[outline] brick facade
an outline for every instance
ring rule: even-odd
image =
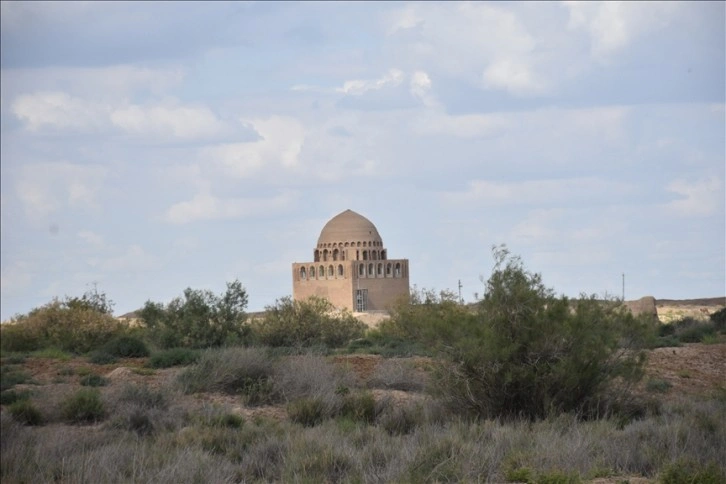
[[[346,210],[333,218],[324,226],[313,254],[313,262],[292,263],[293,297],[297,300],[305,299],[313,295],[326,298],[336,307],[358,312],[387,310],[398,298],[409,296],[409,268],[407,259],[388,259],[386,250],[376,228],[368,219],[350,210]]]

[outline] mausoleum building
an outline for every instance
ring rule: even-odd
[[[321,232],[314,250],[312,262],[296,262],[292,264],[293,280],[293,296],[295,300],[303,300],[313,295],[328,299],[336,308],[345,308],[354,312],[387,310],[398,298],[409,295],[408,259],[389,259],[387,250],[374,224],[366,218],[351,210],[346,210],[328,221]]]

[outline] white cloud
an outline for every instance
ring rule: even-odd
[[[41,220],[48,215],[65,207],[84,208],[98,208],[98,202],[97,197],[108,174],[108,170],[104,167],[95,165],[84,165],[62,162],[58,163],[38,163],[22,166],[15,187],[15,193],[24,206],[27,215],[34,220]]]
[[[709,216],[724,208],[724,189],[722,180],[714,176],[707,179],[695,181],[688,181],[681,179],[673,181],[666,187],[668,191],[678,194],[681,198],[666,204],[666,209],[680,216],[690,217]]]
[[[40,92],[35,94],[19,96],[12,104],[12,111],[20,120],[24,121],[30,130],[35,131],[45,126],[64,129],[86,130],[100,127],[108,117],[110,108],[101,104],[89,102],[79,98],[73,97],[63,92]]]
[[[264,167],[279,167],[292,168],[298,164],[298,158],[302,149],[306,131],[301,122],[294,118],[282,116],[272,116],[265,119],[257,119],[248,121],[260,135],[260,139],[253,142],[234,143],[224,144],[203,148],[200,152],[200,159],[221,163],[228,173],[241,178],[249,177],[258,172]]]
[[[230,132],[229,127],[219,120],[209,108],[204,106],[182,106],[174,104],[167,106],[160,105],[154,106],[146,106],[132,105],[122,108],[115,109],[111,115],[111,120],[113,124],[130,133],[147,136],[167,136],[182,139],[193,139],[217,136],[226,134]]]
[[[667,26],[680,7],[674,2],[622,2],[618,1],[586,2],[566,1],[562,3],[569,9],[569,16],[568,29],[573,30],[581,29],[587,31],[591,39],[591,54],[597,58],[605,58],[624,49],[638,37],[649,31]]]
[[[390,69],[383,77],[373,80],[355,80],[345,81],[342,87],[336,89],[336,91],[348,95],[354,95],[359,96],[370,90],[379,90],[385,87],[391,86],[392,87],[398,86],[404,81],[404,73],[398,69]]]
[[[428,107],[435,107],[439,105],[435,98],[431,93],[432,83],[430,78],[426,72],[422,71],[416,71],[411,75],[410,82],[410,90],[411,94],[418,98]]]
[[[156,258],[147,252],[139,244],[133,244],[128,247],[120,254],[115,256],[102,258],[94,258],[89,261],[89,265],[100,270],[115,272],[134,272],[147,270],[156,263]]]
[[[88,230],[84,230],[79,232],[78,232],[77,236],[82,240],[88,244],[92,246],[103,246],[103,237],[96,233],[92,231]]]
[[[543,92],[546,88],[541,80],[536,78],[529,63],[514,59],[502,59],[494,62],[486,68],[483,74],[483,78],[484,86],[488,88],[501,89],[507,90],[514,94],[531,94]]]
[[[634,187],[624,182],[617,182],[591,177],[548,180],[533,180],[513,182],[503,182],[484,180],[474,180],[469,182],[467,191],[445,194],[444,199],[456,204],[469,204],[490,206],[517,205],[547,206],[558,205],[581,205],[589,203],[600,203],[604,200],[615,200],[619,197],[634,192]]]
[[[430,135],[441,135],[467,139],[487,137],[497,134],[506,129],[509,123],[505,116],[493,114],[450,115],[440,111],[430,111],[416,118],[412,123],[412,128],[416,134],[425,136]]]
[[[296,197],[292,194],[283,194],[270,198],[219,198],[209,193],[199,193],[192,200],[176,203],[167,210],[166,218],[169,223],[176,224],[184,224],[204,220],[212,220],[233,219],[265,215],[285,210],[292,205]]]
[[[518,95],[543,92],[547,85],[539,67],[539,61],[536,55],[537,41],[513,12],[494,4],[476,2],[452,4],[426,3],[409,5],[390,14],[387,20],[389,34],[394,42],[401,41],[402,56],[420,65],[428,65],[447,76],[465,79],[484,88],[506,90]]]
[[[32,92],[63,92],[73,97],[80,97],[98,102],[102,100],[120,102],[135,93],[150,93],[156,95],[168,95],[169,91],[184,80],[184,70],[179,67],[166,67],[152,68],[129,65],[117,65],[105,67],[60,67],[14,68],[2,69],[3,96],[14,97]]]

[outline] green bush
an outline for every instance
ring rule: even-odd
[[[714,463],[710,463],[707,465],[702,465],[690,460],[680,460],[667,466],[660,476],[660,481],[664,484],[719,484],[726,481],[726,473]]]
[[[668,392],[671,388],[672,384],[666,380],[655,378],[650,378],[646,383],[646,390],[649,392],[664,393]]]
[[[726,307],[724,307],[719,310],[715,312],[710,315],[710,319],[714,326],[717,331],[722,332],[726,331]]]
[[[186,289],[182,297],[176,298],[166,305],[147,301],[140,314],[154,340],[163,348],[185,347],[190,348],[204,348],[235,344],[246,341],[249,329],[245,323],[247,317],[245,313],[248,297],[246,291],[238,280],[227,284],[227,291],[222,296],[215,296],[211,291]]]
[[[64,418],[71,423],[84,423],[93,422],[101,420],[105,417],[105,409],[98,390],[94,388],[84,388],[67,398],[64,403],[62,409],[62,413]]]
[[[352,340],[363,337],[366,326],[349,312],[336,312],[332,304],[326,299],[313,296],[305,300],[293,300],[290,296],[279,299],[273,306],[268,306],[263,317],[252,322],[251,326],[255,338],[263,344],[275,347],[309,347],[319,345],[336,348],[344,346]]]
[[[30,376],[23,371],[13,366],[8,365],[0,366],[0,391],[4,391],[10,389],[16,385],[30,381]]]
[[[102,365],[114,363],[117,361],[117,358],[109,353],[103,350],[97,350],[90,353],[88,358],[91,363],[99,365]]]
[[[145,357],[149,355],[149,351],[144,342],[135,337],[129,336],[121,336],[111,340],[105,344],[102,350],[109,354],[119,358],[130,358]]]
[[[275,362],[268,357],[262,348],[242,348],[238,347],[204,351],[197,364],[188,368],[179,375],[178,380],[186,393],[195,393],[209,391],[216,391],[234,395],[241,395],[248,404],[256,405],[274,402],[275,394],[272,379],[275,373]]]
[[[43,418],[41,412],[27,399],[22,399],[13,403],[9,406],[8,410],[14,419],[22,424],[34,426],[43,424]]]
[[[152,368],[167,368],[175,366],[184,366],[192,364],[199,360],[199,351],[194,350],[187,348],[172,348],[153,353],[147,365]]]
[[[84,376],[80,379],[80,384],[83,386],[95,387],[104,386],[108,385],[108,379],[102,376],[95,374],[92,374]]]
[[[594,296],[571,300],[563,296],[558,297],[542,283],[541,276],[525,270],[519,258],[510,256],[505,247],[494,248],[495,268],[487,283],[485,296],[474,311],[460,305],[451,297],[426,293],[422,296],[415,293],[412,302],[396,308],[390,324],[403,335],[420,341],[437,350],[445,358],[438,368],[437,385],[441,393],[457,411],[467,411],[485,418],[543,418],[553,413],[572,412],[585,416],[602,414],[602,402],[619,398],[617,391],[624,393],[642,376],[645,355],[640,349],[652,331],[651,323],[634,317],[620,302],[599,301]],[[617,379],[618,387],[609,385]]]
[[[145,385],[129,385],[124,386],[121,394],[118,399],[121,402],[129,403],[141,408],[148,409],[167,409],[169,403],[167,394],[161,390],[155,390]]]
[[[290,420],[297,423],[301,424],[306,427],[311,427],[319,424],[328,417],[324,403],[320,399],[310,398],[303,398],[292,402],[287,405],[287,409]]]
[[[370,392],[350,393],[344,397],[340,413],[342,417],[349,419],[355,422],[361,422],[371,424],[376,420],[376,402],[373,396]]]
[[[30,392],[26,391],[16,391],[11,389],[0,392],[0,404],[5,405],[10,405],[18,401],[23,400],[27,400],[30,396]]]
[[[88,293],[80,298],[67,298],[63,301],[56,299],[45,305],[32,310],[26,315],[20,315],[13,318],[10,324],[3,324],[0,330],[0,347],[4,351],[18,351],[22,352],[35,351],[45,348],[57,348],[64,351],[78,354],[85,353],[104,344],[125,331],[125,327],[110,314],[110,302],[106,301],[104,294]]]

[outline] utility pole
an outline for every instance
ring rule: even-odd
[[[460,279],[458,282],[459,300],[460,304],[463,304],[463,300],[461,294],[461,290],[463,286],[462,285]]]

